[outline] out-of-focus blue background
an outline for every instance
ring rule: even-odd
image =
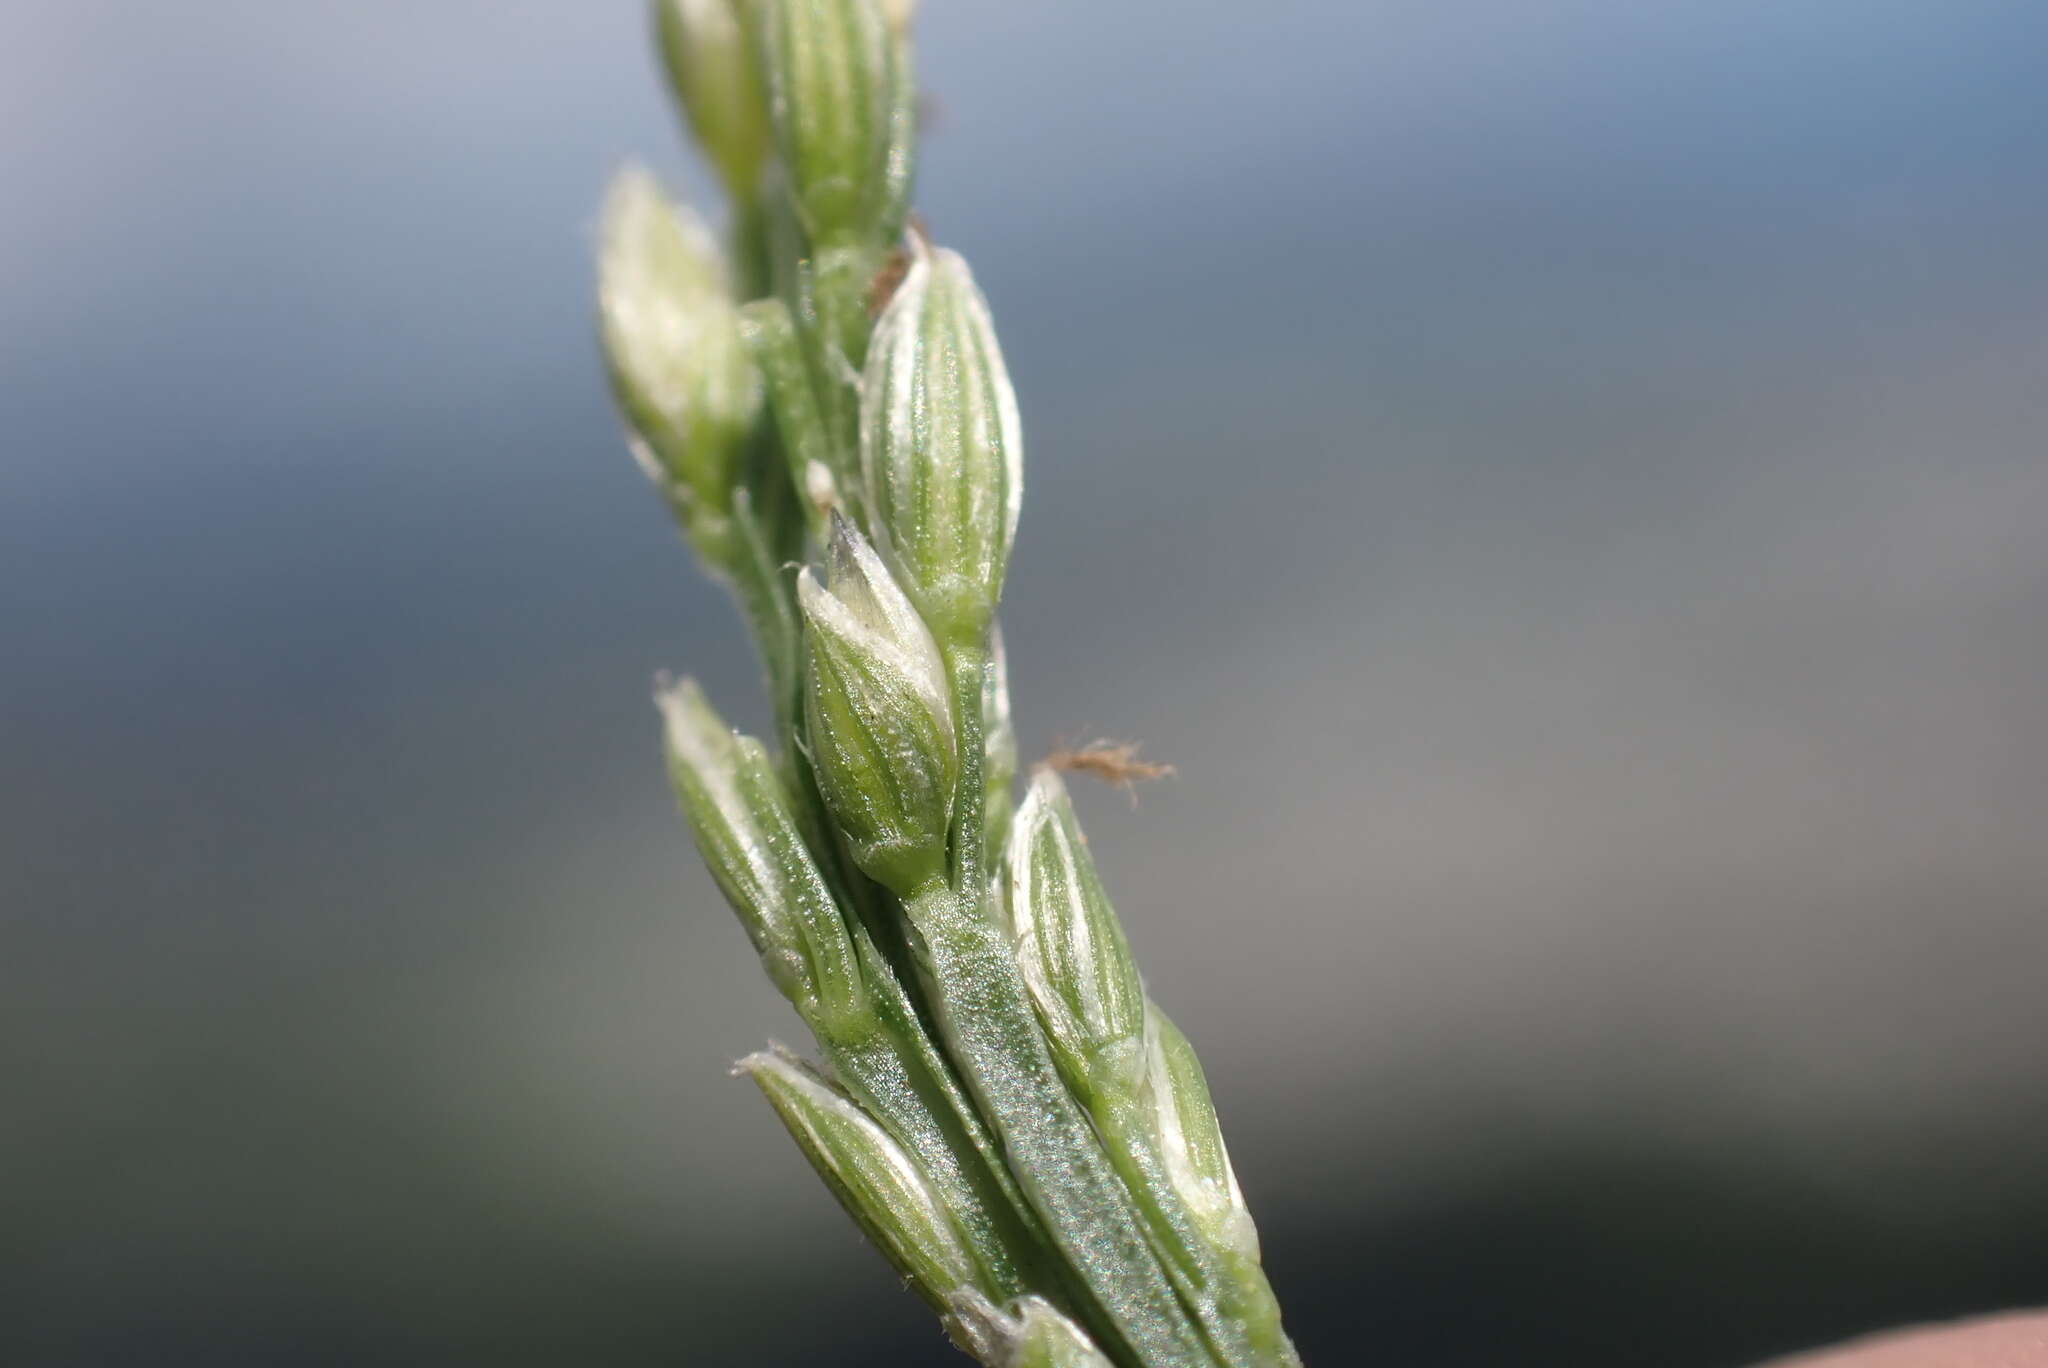
[[[2048,1296],[2048,94],[2048,8],[1977,0],[928,3],[920,56],[936,110],[919,195],[934,230],[978,265],[1023,395],[1031,478],[1006,615],[1025,745],[1108,731],[1181,768],[1138,807],[1088,793],[1084,815],[1154,989],[1203,1050],[1279,1287],[1311,1364],[1725,1365],[1878,1324]],[[21,1365],[308,1363],[920,1364],[952,1361],[725,1062],[794,1030],[701,873],[664,789],[647,686],[658,668],[692,669],[740,717],[759,716],[742,636],[622,452],[591,345],[589,219],[608,173],[631,156],[695,186],[631,3],[12,0],[0,13],[0,1354]]]

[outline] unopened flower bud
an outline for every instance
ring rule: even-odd
[[[1159,1008],[1148,1003],[1146,1067],[1156,1126],[1168,1178],[1211,1243],[1255,1263],[1259,1256],[1258,1236],[1228,1156],[1204,1073],[1190,1043]]]
[[[887,240],[894,234],[908,177],[910,84],[904,43],[877,0],[748,0],[776,145],[801,221],[816,247]]]
[[[992,617],[1002,585],[1021,501],[1021,432],[1016,403],[984,300],[961,257],[951,251],[930,249],[914,239],[911,263],[869,342],[861,396],[861,452],[870,516],[876,535],[939,639],[947,646],[978,644]]]
[[[737,0],[654,0],[657,43],[673,89],[682,105],[693,134],[736,200],[745,201],[755,195],[771,141],[766,101],[736,8]]]
[[[982,1278],[970,1246],[918,1161],[846,1094],[805,1063],[777,1047],[742,1059],[737,1067],[760,1087],[801,1149],[847,1211],[926,1301],[943,1311],[955,1289],[973,1289]]]
[[[1014,819],[1009,848],[1009,909],[1020,974],[1030,994],[1057,1063],[1078,1092],[1134,1096],[1142,1085],[1146,998],[1126,939],[1099,880],[1061,779],[1050,769],[1038,772]]]
[[[648,172],[629,168],[613,182],[602,215],[598,289],[601,338],[614,389],[627,420],[641,444],[648,471],[689,508],[723,519],[730,512],[742,445],[760,404],[760,383],[742,342],[722,259],[708,228],[686,208],[667,201]]]
[[[868,996],[844,919],[799,833],[768,754],[757,739],[735,735],[714,712],[694,682],[686,680],[659,693],[672,780],[687,821],[713,878],[739,917],[775,986],[826,1036],[867,1019]]]
[[[820,791],[862,870],[900,895],[909,895],[943,873],[958,763],[956,733],[943,662],[931,634],[872,547],[850,523],[835,514],[826,555],[826,580],[822,587],[807,567],[798,578],[798,600],[807,624],[806,719]]]

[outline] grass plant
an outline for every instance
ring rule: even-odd
[[[776,1046],[740,1061],[841,1205],[966,1352],[990,1368],[1276,1368],[1296,1365],[1194,1051],[1147,994],[1057,772],[1040,768],[1021,801],[997,611],[1022,497],[1022,427],[988,308],[962,257],[933,242],[911,211],[917,134],[908,4],[873,0],[656,0],[654,32],[688,127],[730,202],[723,237],[638,169],[619,176],[603,209],[598,280],[600,337],[631,447],[708,571],[729,585],[760,653],[774,724],[769,739],[734,734],[689,680],[660,688],[668,761],[688,827],[768,974],[814,1038],[816,1063]]]

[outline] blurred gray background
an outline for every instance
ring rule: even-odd
[[[1082,795],[1092,837],[1156,992],[1202,1049],[1290,1318],[1312,1364],[1724,1365],[1895,1320],[2048,1298],[2048,7],[1974,0],[1372,0],[1368,3],[927,0],[921,58],[936,112],[919,193],[933,230],[978,265],[1022,392],[1031,477],[1006,614],[1025,746],[1110,732],[1181,768],[1133,810],[1113,792]],[[740,718],[760,716],[743,637],[622,452],[591,344],[589,221],[607,174],[631,156],[699,188],[654,74],[637,2],[9,0],[0,21],[0,1351],[8,1364],[935,1364],[954,1360],[725,1064],[769,1035],[793,1033],[673,817],[646,692],[658,668],[689,668]]]

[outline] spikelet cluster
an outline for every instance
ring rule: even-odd
[[[1022,504],[1022,426],[989,308],[966,263],[911,218],[916,110],[907,0],[655,0],[655,39],[687,126],[730,202],[724,239],[640,170],[621,174],[604,206],[598,268],[598,332],[631,447],[705,565],[728,584],[759,648],[774,720],[767,739],[735,734],[690,681],[658,691],[673,786],[704,861],[768,973],[817,1043],[815,1064],[777,1045],[740,1062],[830,1191],[964,1351],[989,1368],[1296,1368],[1195,1053],[1148,995],[1058,775],[1042,769],[1016,803],[1017,755],[997,613]]]

